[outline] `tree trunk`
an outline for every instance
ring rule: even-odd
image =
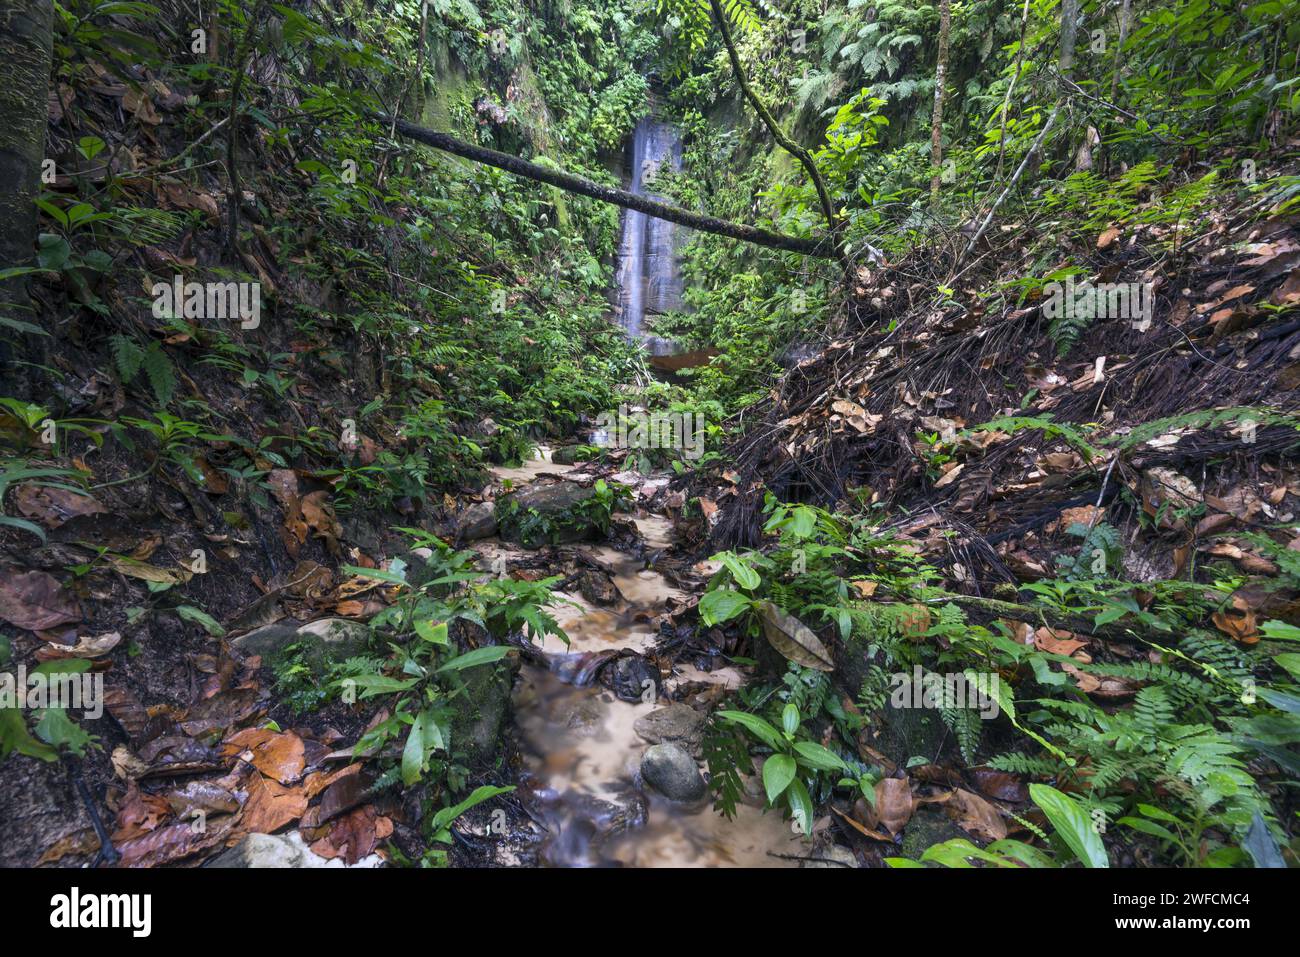
[[[1123,48],[1126,43],[1130,26],[1131,8],[1131,0],[1123,0],[1120,15],[1119,34],[1116,46],[1111,92],[1111,102],[1117,102],[1118,85],[1123,64]]]
[[[404,120],[380,114],[373,114],[373,118],[403,136],[452,154],[571,192],[630,209],[691,228],[770,248],[826,259],[840,259],[832,239],[795,237],[707,216],[612,187],[607,186],[558,170],[536,164],[515,156],[466,142],[440,132],[421,127]]]
[[[52,64],[53,6],[51,0],[0,0],[0,270],[28,265],[32,261],[37,223],[37,198],[44,156],[48,109],[48,87]],[[0,316],[30,323],[25,276],[0,282]],[[8,366],[12,358],[10,347],[17,339],[8,328],[0,334],[0,364]],[[5,389],[11,394],[27,393],[27,388],[18,384],[16,374]]]
[[[931,182],[931,208],[936,209],[938,205],[941,180],[940,168],[942,161],[942,126],[945,92],[945,84],[948,65],[951,16],[950,0],[940,0],[940,30],[935,79],[935,87],[931,134],[931,164],[935,169]]]
[[[1059,68],[1061,75],[1068,78],[1072,76],[1080,9],[1080,0],[1062,0],[1061,9]]]

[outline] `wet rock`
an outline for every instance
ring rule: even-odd
[[[257,869],[267,868],[286,869],[342,868],[346,866],[341,858],[327,859],[315,854],[306,845],[299,834],[295,831],[282,835],[258,833],[249,834],[238,843],[207,863],[206,867],[224,869],[240,868]],[[359,861],[356,867],[374,867],[382,865],[382,860],[375,854]]]
[[[858,868],[857,858],[851,850],[840,845],[832,845],[822,850],[814,851],[810,856],[816,860],[806,860],[801,863],[801,868],[833,868],[838,869],[843,867]]]
[[[533,485],[499,500],[497,515],[500,534],[508,540],[518,542],[528,548],[536,548],[546,544],[564,544],[589,540],[595,537],[599,529],[589,518],[573,512],[575,507],[593,497],[596,493],[590,488],[584,488],[572,482],[559,482],[545,485]],[[528,523],[529,513],[536,513],[536,520]]]
[[[582,738],[591,737],[598,733],[604,725],[605,711],[595,697],[585,697],[576,702],[565,718],[565,726],[573,736]]]
[[[283,648],[295,641],[299,625],[295,622],[287,623],[282,622],[262,626],[232,640],[232,644],[242,652],[251,655],[260,655],[265,658],[280,652]]]
[[[261,627],[233,640],[233,645],[245,654],[262,656],[268,658],[281,654],[291,645],[301,645],[303,658],[312,668],[322,670],[327,664],[360,654],[365,651],[369,641],[370,633],[368,626],[362,623],[340,618],[326,618],[300,625],[296,623],[278,623]]]
[[[594,824],[597,840],[604,840],[644,826],[649,815],[644,798],[632,790],[617,793],[608,800],[587,794],[569,795],[575,815]]]
[[[625,701],[653,700],[653,696],[658,694],[660,679],[659,668],[641,655],[630,654],[619,658],[600,673],[601,681],[609,686],[619,698]]]
[[[594,605],[607,606],[618,603],[622,598],[613,582],[604,573],[594,570],[586,570],[579,573],[576,584],[582,597]]]
[[[666,707],[660,708],[636,719],[634,729],[639,736],[651,744],[670,743],[679,744],[694,755],[698,755],[706,721],[706,717],[685,704],[675,703]]]
[[[701,800],[707,792],[706,784],[690,754],[678,744],[657,744],[648,748],[643,756],[640,769],[643,780],[661,794],[673,801],[690,803]]]
[[[310,663],[342,660],[363,653],[369,643],[370,631],[368,626],[359,622],[338,618],[327,618],[308,623],[298,628],[296,640],[309,646],[306,656]]]
[[[551,460],[553,464],[562,465],[571,465],[576,464],[577,458],[577,446],[563,446],[553,450],[551,456]]]
[[[643,797],[629,790],[606,798],[579,792],[567,792],[559,802],[548,810],[552,835],[541,855],[547,865],[562,867],[597,867],[617,863],[606,858],[601,851],[602,845],[624,833],[644,826],[648,818],[647,807]]]
[[[457,538],[461,541],[471,541],[491,537],[497,533],[498,525],[495,513],[495,502],[483,502],[472,505],[461,513],[457,521]]]

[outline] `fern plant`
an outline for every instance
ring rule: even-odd
[[[111,337],[110,345],[118,373],[123,385],[129,385],[142,370],[160,407],[166,407],[173,397],[177,383],[177,378],[172,364],[160,341],[152,340],[147,347],[143,348],[130,338],[119,334]]]

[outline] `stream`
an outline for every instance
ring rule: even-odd
[[[662,680],[662,691],[630,702],[582,677],[583,655],[620,649],[651,654],[657,635],[656,619],[666,611],[666,602],[687,598],[643,560],[604,544],[573,546],[610,575],[619,597],[611,607],[597,607],[575,592],[557,592],[562,602],[551,610],[571,641],[568,646],[552,635],[539,645],[549,667],[526,661],[514,688],[514,711],[525,763],[519,793],[539,831],[538,864],[562,867],[627,866],[792,866],[807,848],[778,812],[764,813],[761,783],[750,777],[745,797],[731,820],[712,810],[711,796],[680,804],[659,794],[641,778],[642,758],[656,735],[639,733],[637,723],[675,701],[680,716],[684,685],[692,692],[719,684],[735,689],[744,679],[737,669],[728,667],[706,673],[682,664]],[[624,215],[617,280],[616,317],[630,339],[641,340],[651,354],[669,349],[673,343],[646,336],[646,317],[682,307],[683,284],[677,251],[682,237],[674,224],[629,209]],[[629,188],[640,195],[659,168],[680,169],[682,144],[679,131],[652,112],[637,123],[630,148]],[[522,487],[547,476],[561,477],[581,469],[553,464],[543,448],[519,468],[494,468],[495,481]],[[668,549],[674,540],[671,522],[664,516],[643,513],[634,518],[645,555]],[[490,559],[511,557],[510,547],[496,541],[484,543]],[[696,734],[692,755],[700,765]]]
[[[643,782],[640,772],[642,756],[651,743],[636,730],[637,720],[672,703],[684,685],[719,684],[737,688],[744,678],[736,668],[726,667],[707,673],[681,664],[665,679],[659,700],[624,701],[602,686],[579,686],[567,666],[579,654],[623,648],[650,653],[658,633],[653,619],[664,612],[667,600],[687,597],[642,560],[602,544],[572,546],[609,571],[622,600],[608,608],[594,606],[575,591],[555,593],[563,602],[551,610],[571,641],[568,646],[552,635],[539,645],[551,667],[526,662],[515,685],[513,705],[525,762],[519,793],[543,832],[537,862],[558,867],[631,866],[796,866],[789,858],[807,855],[807,848],[777,811],[764,813],[760,783],[753,777],[732,819],[713,811],[710,797],[688,804],[671,801]],[[544,475],[562,476],[580,468],[553,465],[545,449],[519,469],[494,468],[494,477],[520,487]],[[647,553],[671,546],[673,529],[667,517],[645,514],[634,519]],[[523,554],[495,540],[481,543],[489,559]]]

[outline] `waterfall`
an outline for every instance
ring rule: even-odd
[[[647,339],[644,328],[646,316],[681,309],[683,285],[677,254],[682,235],[675,224],[627,209],[624,214],[617,279],[620,322],[630,339]],[[666,162],[672,170],[681,170],[682,148],[680,135],[676,128],[650,114],[636,124],[632,140],[630,192],[663,200],[643,187]],[[663,340],[649,340],[647,344],[653,354]]]

